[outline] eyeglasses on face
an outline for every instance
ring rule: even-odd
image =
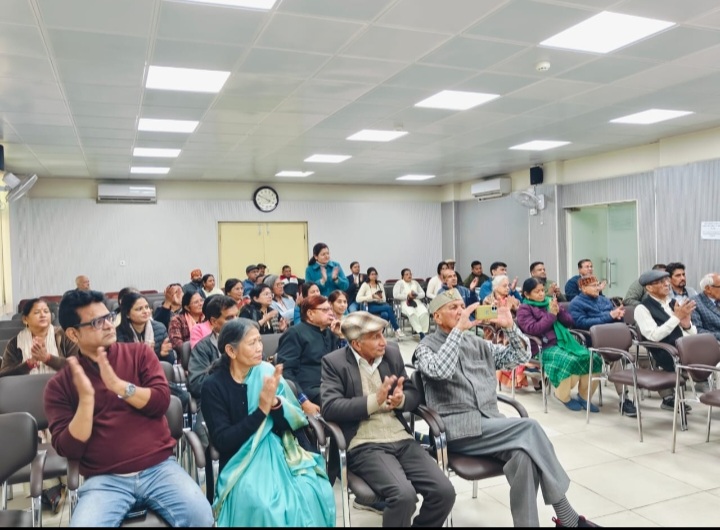
[[[111,312],[106,315],[99,317],[95,318],[88,322],[78,324],[72,327],[78,328],[87,327],[89,326],[96,330],[101,330],[104,326],[105,322],[113,323],[116,317],[116,312]]]

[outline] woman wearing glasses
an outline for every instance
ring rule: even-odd
[[[151,319],[151,311],[147,301],[141,294],[133,292],[125,295],[120,304],[120,314],[121,320],[117,330],[117,342],[143,342],[147,344],[153,349],[160,360],[175,364],[175,355],[166,329],[162,324]]]
[[[301,322],[291,327],[280,339],[275,361],[284,366],[283,376],[295,385],[299,402],[306,414],[313,415],[320,412],[320,395],[321,361],[326,354],[338,348],[338,339],[341,338],[340,321],[335,319],[333,308],[326,297],[319,295],[312,295],[302,301],[301,308]]]

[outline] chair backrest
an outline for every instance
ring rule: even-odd
[[[420,398],[420,404],[426,405],[423,385],[420,370],[414,370],[410,377],[412,382],[418,390]]]
[[[299,289],[299,284],[291,282],[286,283],[283,288],[285,294],[292,297],[294,300],[297,298],[297,294]]]
[[[180,354],[181,364],[186,372],[188,371],[190,357],[191,351],[191,346],[189,341],[184,341],[182,345]]]
[[[628,352],[632,345],[632,335],[627,324],[620,322],[607,324],[595,325],[590,328],[591,341],[594,348],[614,348]]]
[[[274,357],[278,349],[279,344],[279,340],[282,335],[281,333],[276,333],[270,334],[261,335],[261,339],[263,344],[263,360],[266,360],[271,357]]]
[[[0,378],[0,414],[19,412],[27,412],[31,414],[37,423],[37,429],[42,430],[49,426],[44,407],[44,391],[48,381],[56,374],[52,373],[40,374],[7,376]]]
[[[183,436],[184,418],[184,414],[181,400],[178,396],[171,395],[169,405],[165,415],[169,426],[172,437],[176,440],[178,440]]]
[[[393,287],[395,282],[391,283],[393,284],[388,284],[386,283],[383,285],[386,299],[390,303],[393,299]]]
[[[702,333],[704,334],[690,335],[679,338],[676,342],[676,347],[681,364],[701,364],[715,366],[720,362],[720,345],[714,335],[709,333]],[[711,372],[699,370],[688,370],[688,373],[694,381],[706,381],[711,374]]]
[[[169,384],[171,382],[176,382],[175,379],[174,370],[173,365],[166,361],[160,361],[160,363],[163,369],[166,378]]]
[[[636,305],[624,305],[625,310],[624,317],[624,322],[629,326],[635,326],[635,319],[634,314]]]
[[[0,415],[0,447],[2,447],[2,454],[0,458],[0,482],[5,482],[15,473],[32,462],[36,456],[38,445],[38,425],[32,415],[27,412],[14,412]]]

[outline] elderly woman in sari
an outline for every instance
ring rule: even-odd
[[[586,401],[589,387],[592,395],[597,388],[599,381],[594,379],[591,383],[588,373],[591,352],[575,340],[568,329],[574,325],[572,317],[568,311],[559,306],[556,299],[545,296],[544,285],[532,277],[524,281],[522,290],[525,298],[517,312],[517,325],[524,333],[540,338],[543,344],[541,357],[544,370],[555,389],[555,397],[569,409],[575,411],[585,410],[589,405],[591,412],[600,412],[596,406]],[[593,353],[593,368],[599,372],[603,362],[598,354]],[[571,391],[577,384],[578,390],[577,398],[571,397]],[[537,348],[533,342],[533,354],[537,354]]]
[[[303,430],[309,423],[293,393],[282,377],[282,364],[275,367],[262,360],[262,343],[257,323],[242,317],[226,323],[217,339],[221,358],[213,366],[203,386],[201,404],[210,439],[220,455],[216,497],[213,507],[218,527],[252,526],[283,527],[335,526],[335,499],[321,456],[314,453]]]
[[[429,328],[429,315],[427,307],[421,301],[425,296],[425,292],[416,280],[413,279],[411,270],[408,267],[401,270],[401,280],[397,281],[393,287],[393,299],[401,302],[400,306],[402,314],[407,317],[414,333],[419,334],[420,339],[423,339]]]

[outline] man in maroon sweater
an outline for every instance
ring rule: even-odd
[[[85,480],[79,491],[79,500],[71,521],[71,526],[118,526],[129,512],[142,508],[152,509],[172,527],[211,526],[213,522],[212,509],[199,487],[177,463],[172,454],[175,441],[171,436],[165,415],[170,399],[169,387],[159,362],[153,351],[143,343],[117,343],[113,322],[115,315],[106,309],[101,292],[73,290],[65,293],[59,307],[59,321],[69,339],[78,344],[80,355],[50,380],[45,390],[45,407],[54,446],[60,455],[80,461],[80,470]]]

